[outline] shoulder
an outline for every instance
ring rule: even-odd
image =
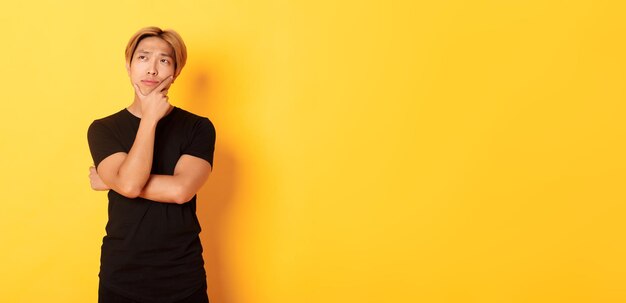
[[[90,126],[95,126],[93,125],[100,126],[104,126],[111,125],[115,123],[121,119],[124,113],[124,109],[121,110],[113,114],[100,118],[93,120],[93,121]]]
[[[204,116],[199,115],[191,112],[185,109],[180,107],[176,107],[177,111],[180,116],[188,119],[199,120],[205,119],[209,120],[209,118]]]
[[[115,129],[115,125],[118,124],[123,114],[123,109],[113,114],[100,118],[96,119],[92,121],[88,128],[88,136],[91,137],[98,134],[109,133],[113,129]]]
[[[211,120],[207,117],[196,114],[179,107],[177,107],[179,119],[181,119],[189,123],[193,128],[202,127],[206,128],[206,127],[214,129],[214,126]]]

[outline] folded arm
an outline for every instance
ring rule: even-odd
[[[192,199],[208,178],[212,169],[211,164],[205,160],[191,155],[184,154],[179,159],[175,167],[174,175],[151,175],[145,186],[138,195],[143,198],[159,202],[183,204]]]
[[[203,159],[189,155],[182,155],[179,159],[175,167],[174,175],[165,175],[151,174],[148,179],[145,186],[140,192],[138,196],[147,199],[159,202],[181,204],[190,201],[200,188],[207,181],[212,169],[210,163]],[[108,190],[112,189],[103,182],[95,169],[91,167],[90,179],[92,189],[97,190]]]

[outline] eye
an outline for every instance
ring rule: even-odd
[[[147,58],[145,56],[141,55],[139,56],[138,57],[138,58],[144,60],[142,59]]]
[[[168,63],[169,63],[169,60],[165,59],[162,59],[161,62]]]

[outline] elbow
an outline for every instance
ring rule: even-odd
[[[120,188],[120,194],[128,198],[134,199],[139,197],[141,193],[142,188],[140,188],[136,186],[125,186],[127,187]]]
[[[194,197],[195,193],[192,192],[188,189],[182,186],[175,191],[174,202],[177,204],[183,204],[188,202]]]

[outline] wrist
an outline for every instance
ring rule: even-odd
[[[149,115],[143,115],[141,118],[140,122],[140,126],[142,124],[148,127],[152,128],[156,128],[156,126],[158,123],[159,119],[157,118],[155,118]]]

